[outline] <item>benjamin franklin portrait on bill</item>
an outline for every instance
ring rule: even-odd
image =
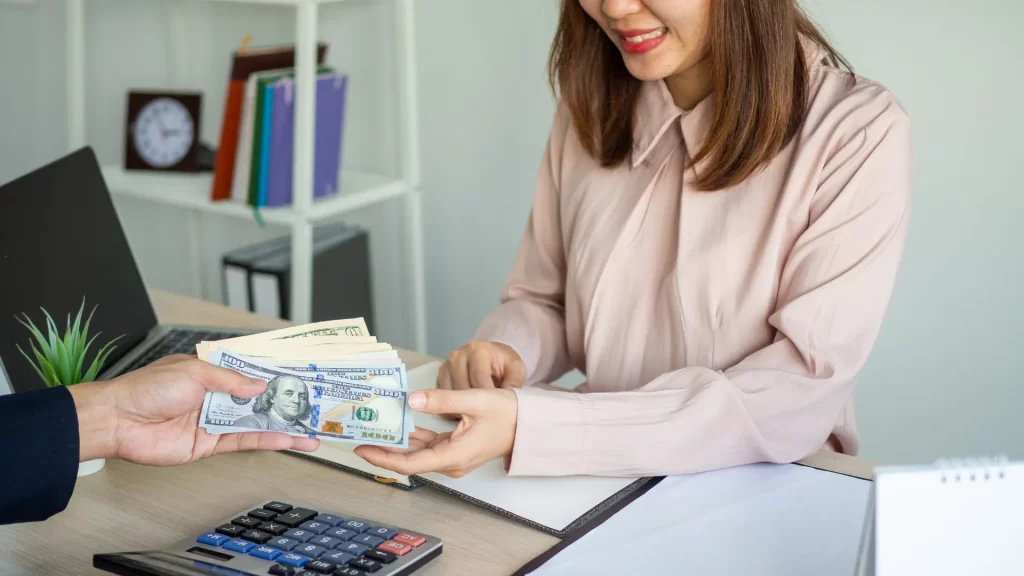
[[[256,429],[294,433],[314,433],[313,429],[302,422],[310,417],[311,411],[308,388],[304,382],[293,376],[277,376],[269,381],[267,389],[254,400],[253,414],[242,417],[234,422],[234,426]]]

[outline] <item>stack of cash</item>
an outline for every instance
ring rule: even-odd
[[[211,363],[268,383],[267,389],[255,398],[245,399],[221,392],[207,393],[200,416],[199,426],[213,434],[253,431],[273,431],[333,441],[407,448],[414,421],[407,404],[408,386],[405,365],[391,346],[369,335],[364,320],[360,318],[322,322],[217,341],[204,341],[197,345],[197,357]]]

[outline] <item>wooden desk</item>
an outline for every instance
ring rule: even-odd
[[[394,525],[433,534],[444,540],[444,553],[417,574],[430,575],[474,575],[509,574],[556,543],[557,539],[428,488],[405,492],[282,453],[243,453],[219,456],[181,467],[155,468],[111,460],[96,474],[79,479],[67,510],[45,522],[27,525],[0,527],[0,572],[6,575],[73,574],[104,574],[91,567],[93,553],[155,549],[214,526],[209,524],[265,499],[296,500],[376,519]],[[284,326],[285,322],[153,290],[153,302],[161,322],[268,329]],[[824,452],[805,462],[815,467],[870,478],[871,465],[860,459]],[[399,352],[410,369],[432,360],[422,354]]]

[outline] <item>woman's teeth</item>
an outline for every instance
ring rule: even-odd
[[[631,43],[640,43],[647,40],[660,37],[665,33],[665,29],[663,28],[648,33],[637,36],[630,37],[626,37],[624,41]]]

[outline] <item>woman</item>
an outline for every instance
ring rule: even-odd
[[[418,410],[462,415],[458,430],[449,436],[418,430],[409,452],[359,447],[360,454],[374,464],[408,474],[433,470],[458,477],[492,458],[504,457],[510,475],[650,475],[690,473],[756,462],[792,462],[824,448],[857,453],[852,390],[879,331],[901,259],[909,215],[912,163],[911,124],[898,103],[882,86],[839,69],[842,60],[791,0],[564,0],[550,70],[561,94],[526,231],[497,309],[484,320],[472,342],[451,354],[438,375],[439,390],[409,397]],[[552,381],[575,366],[588,376],[581,393],[554,391],[535,384]]]

